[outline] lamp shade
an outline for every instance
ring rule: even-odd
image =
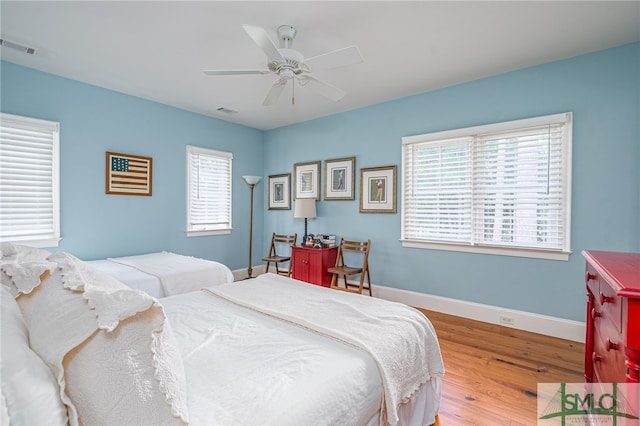
[[[250,185],[254,185],[258,183],[261,179],[261,176],[242,176],[246,183]]]
[[[300,198],[295,201],[294,218],[316,218],[316,204],[315,199],[309,198]]]

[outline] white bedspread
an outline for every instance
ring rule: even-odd
[[[230,269],[221,263],[209,260],[166,252],[158,252],[149,254],[107,259],[110,261],[133,267],[143,272],[157,277],[161,282],[165,296],[173,295],[198,290],[216,284],[233,282],[234,278]]]
[[[382,380],[384,395],[381,409],[390,425],[398,423],[398,407],[409,399],[425,383],[444,374],[444,368],[435,332],[429,321],[419,312],[405,305],[313,286],[274,274],[264,274],[255,279],[237,284],[210,287],[205,290],[234,303],[298,325],[349,344],[368,352],[376,362]]]
[[[366,425],[372,419],[375,426],[382,396],[382,387],[375,362],[368,354],[354,347],[232,303],[203,291],[167,297],[161,301],[180,347],[187,379],[190,426],[235,425],[264,425],[281,426]]]
[[[84,262],[107,274],[133,289],[141,290],[153,297],[158,299],[166,296],[165,295],[163,287],[158,277],[148,274],[130,266],[105,259],[89,261]]]

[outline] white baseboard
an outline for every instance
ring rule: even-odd
[[[585,323],[576,321],[488,305],[465,301],[373,284],[373,296],[383,299],[406,304],[411,306],[498,325],[578,342],[585,343]],[[232,271],[236,282],[248,278],[247,268]],[[266,271],[265,265],[258,265],[252,269],[252,276],[258,276]],[[505,324],[500,318],[512,319],[511,324]]]
[[[498,325],[564,339],[584,343],[585,339],[585,323],[576,321],[488,305],[448,298],[388,287],[373,285],[373,295],[383,299],[403,303],[411,306]],[[500,320],[503,318],[512,320],[510,324],[506,324]]]

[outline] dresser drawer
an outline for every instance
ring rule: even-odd
[[[604,383],[625,382],[626,370],[625,366],[624,345],[623,339],[618,330],[609,318],[605,317],[599,317],[594,320],[595,338],[593,348],[593,352],[591,356],[594,370],[598,382]]]
[[[607,282],[603,280],[599,280],[599,291],[593,293],[595,300],[595,308],[602,316],[607,318],[610,320],[618,334],[622,332],[622,298],[616,295],[615,291],[609,286]]]
[[[585,282],[588,289],[594,296],[598,296],[600,289],[600,280],[597,272],[591,264],[587,263],[586,267]]]

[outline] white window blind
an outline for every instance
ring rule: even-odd
[[[229,233],[231,229],[231,210],[232,154],[199,147],[187,146],[187,235],[191,236]]]
[[[570,249],[570,213],[571,113],[556,115],[403,138],[403,178],[402,241],[407,246],[437,248],[559,259],[566,259]]]
[[[405,177],[404,190],[407,195],[402,213],[405,218],[405,238],[421,240],[432,240],[460,242],[468,242],[471,237],[471,205],[472,201],[470,165],[471,159],[471,141],[467,137],[441,141],[407,145],[404,148],[404,173]]]
[[[0,113],[0,241],[18,243],[41,247],[57,247],[60,239],[59,206],[59,123],[48,121]]]

